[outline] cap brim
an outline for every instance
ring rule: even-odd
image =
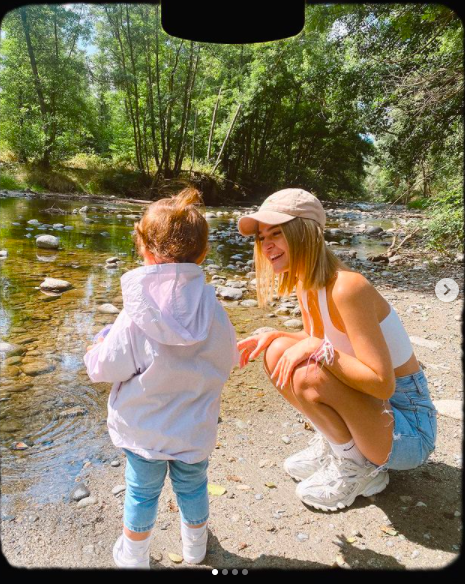
[[[238,229],[241,234],[245,236],[248,236],[256,234],[258,227],[258,223],[260,222],[271,225],[276,225],[285,223],[295,218],[294,216],[284,213],[263,210],[252,214],[241,217],[238,221]]]

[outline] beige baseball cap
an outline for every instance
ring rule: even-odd
[[[325,212],[321,203],[314,195],[300,188],[288,188],[279,191],[267,197],[257,212],[241,217],[238,222],[238,230],[242,235],[247,236],[255,234],[258,227],[258,222],[275,225],[287,222],[297,217],[305,218],[315,220],[323,229],[325,224],[326,216]]]

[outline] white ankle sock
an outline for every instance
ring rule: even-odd
[[[140,541],[136,541],[132,540],[123,532],[124,543],[123,546],[124,552],[125,552],[132,556],[142,556],[147,553],[149,548],[151,539],[151,535],[147,538]]]
[[[182,535],[186,537],[190,540],[195,540],[199,538],[205,531],[207,528],[207,523],[201,527],[199,528],[190,527],[183,522],[181,520],[181,531]]]
[[[340,458],[347,458],[352,460],[359,465],[363,466],[367,460],[365,456],[359,450],[353,439],[350,440],[350,441],[344,444],[334,444],[330,442],[329,443],[335,455]]]

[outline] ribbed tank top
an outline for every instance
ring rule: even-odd
[[[384,337],[390,353],[392,364],[394,369],[402,365],[408,361],[414,351],[409,337],[398,315],[393,306],[389,303],[390,309],[389,313],[383,321],[379,323]],[[333,324],[330,317],[327,302],[326,288],[324,287],[318,290],[318,301],[326,337],[330,340],[335,349],[355,357],[355,353],[347,335],[336,328]],[[308,300],[307,290],[304,290],[302,296],[304,304],[304,308],[309,315]]]

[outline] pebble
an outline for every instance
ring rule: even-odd
[[[104,314],[117,314],[121,311],[118,308],[113,305],[109,303],[106,303],[101,305],[96,309],[101,313]]]
[[[112,492],[112,494],[116,495],[126,490],[126,485],[118,485],[114,487],[111,492]]]
[[[414,550],[411,555],[411,558],[414,559],[418,557],[419,557],[420,553],[420,551],[418,550]]]
[[[78,502],[77,507],[78,508],[83,508],[97,503],[97,498],[94,496],[89,496],[84,498],[83,498]]]
[[[115,460],[111,462],[111,466],[114,467],[119,467],[121,463],[120,462],[119,460]]]
[[[291,440],[289,436],[285,435],[284,434],[281,438],[282,441],[286,444],[290,444],[291,442]]]
[[[86,485],[82,482],[78,484],[77,484],[71,492],[70,495],[70,499],[74,501],[79,501],[90,496],[90,492]]]
[[[92,544],[90,544],[83,547],[83,553],[91,555],[95,553],[95,546]]]
[[[256,500],[263,500],[264,496],[263,498],[263,494],[259,494],[261,493],[255,495],[255,497]]]
[[[303,325],[302,320],[298,319],[291,319],[283,322],[283,325],[287,327],[288,328],[294,328],[292,329],[302,328]]]
[[[298,541],[303,542],[303,541],[307,541],[309,538],[310,537],[306,534],[302,533],[298,533],[296,537]]]
[[[278,330],[272,327],[261,327],[253,331],[252,335],[256,335],[261,334],[263,333]]]

